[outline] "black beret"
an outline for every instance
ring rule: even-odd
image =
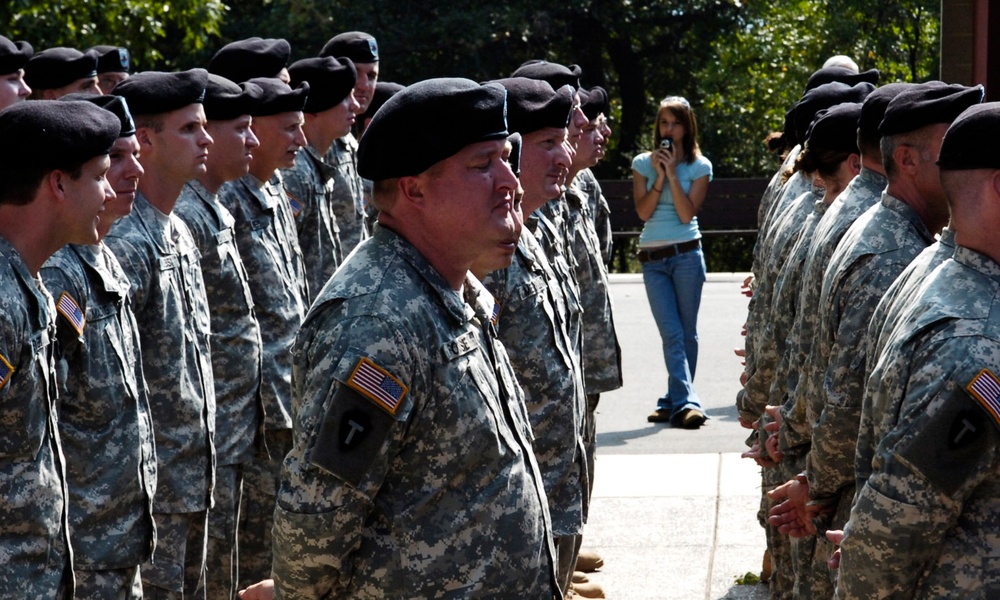
[[[116,72],[128,73],[130,70],[130,56],[129,52],[126,48],[108,45],[98,45],[87,50],[87,52],[97,55],[97,74]]]
[[[989,102],[969,107],[956,118],[949,127],[944,137],[937,162],[940,170],[1000,169],[1000,146],[996,141],[1000,131],[1000,102]]]
[[[910,83],[891,83],[878,88],[866,97],[862,105],[861,113],[858,124],[858,128],[863,138],[872,139],[879,137],[879,126],[884,116],[886,108],[890,101],[903,91],[915,85]]]
[[[511,168],[515,176],[520,177],[520,162],[522,143],[522,138],[520,134],[516,132],[509,134],[507,140],[511,143],[512,149],[508,161]]]
[[[857,125],[861,112],[862,103],[841,103],[830,108],[819,111],[808,129],[804,148],[813,151],[827,151],[855,153],[859,152],[857,145]]]
[[[251,115],[263,97],[263,90],[256,84],[245,82],[239,85],[219,75],[209,74],[203,105],[207,119],[214,121],[226,121],[238,118],[244,115]]]
[[[838,82],[832,82],[815,88],[805,93],[794,109],[794,124],[797,143],[804,143],[809,126],[818,111],[845,102],[862,102],[875,88],[873,84],[866,82],[858,83],[852,86]],[[855,127],[854,135],[858,134]]]
[[[523,135],[548,127],[561,128],[568,126],[573,104],[573,91],[568,85],[555,90],[546,81],[519,77],[514,77],[494,81],[508,90],[508,121],[510,130],[519,132]]]
[[[74,48],[58,47],[48,49],[33,55],[24,66],[25,71],[24,80],[34,90],[54,89],[63,87],[83,78],[96,77],[97,73],[97,57],[92,54],[86,54]]]
[[[610,104],[607,92],[601,86],[595,86],[589,90],[581,89],[579,91],[581,102],[581,109],[589,120],[594,120],[601,114],[610,115]]]
[[[357,79],[357,71],[352,60],[346,57],[336,58],[329,56],[303,59],[292,64],[289,68],[289,73],[292,87],[308,81],[310,91],[303,111],[310,113],[319,113],[338,105],[352,92]]]
[[[967,108],[982,102],[984,95],[983,85],[969,87],[958,84],[946,84],[937,80],[919,84],[901,92],[889,102],[878,131],[884,136],[907,133],[933,124],[950,123]]]
[[[362,120],[372,118],[377,111],[390,98],[405,87],[398,83],[378,81],[370,103],[365,113],[359,117]]]
[[[261,99],[251,114],[255,117],[260,117],[276,115],[282,113],[303,111],[307,103],[310,87],[309,82],[302,82],[294,89],[282,81],[276,78],[254,78],[249,81],[259,87],[262,92]]]
[[[873,69],[860,73],[847,68],[838,66],[832,66],[823,68],[813,73],[810,77],[807,83],[806,90],[807,91],[828,83],[838,82],[853,86],[858,83],[870,83],[877,86],[880,76],[879,70]]]
[[[24,67],[28,60],[32,56],[33,50],[31,45],[24,41],[14,42],[3,36],[0,36],[0,75],[4,75],[15,72]]]
[[[287,64],[291,55],[291,46],[285,39],[263,39],[259,37],[252,37],[228,44],[215,53],[209,63],[208,71],[222,76],[234,82],[239,83],[255,78],[264,77],[270,78],[276,77]]]
[[[379,61],[378,45],[374,37],[369,34],[358,31],[352,31],[339,34],[330,39],[320,51],[319,56],[325,57],[329,56],[350,58],[355,63],[374,63]]]
[[[133,114],[144,115],[166,113],[193,104],[199,104],[203,102],[208,81],[208,73],[204,69],[196,68],[187,71],[175,72],[145,71],[132,76],[118,84],[111,93],[125,97]]]
[[[580,89],[580,78],[582,74],[581,68],[577,65],[568,66],[536,59],[527,61],[512,73],[511,77],[523,77],[548,82],[555,90],[565,85],[569,85],[576,89]]]
[[[375,115],[360,140],[357,155],[357,170],[361,177],[375,181],[420,174],[435,164],[457,153],[470,144],[484,141],[505,139],[508,135],[506,115],[506,92],[501,86],[489,84],[480,85],[471,80],[459,78],[440,78],[422,81],[407,87],[390,98]],[[450,123],[449,127],[441,127],[431,135],[427,135],[427,126],[433,123]]]
[[[82,92],[78,92],[65,95],[58,99],[61,101],[87,101],[113,113],[119,118],[121,129],[119,133],[119,137],[128,137],[134,135],[136,132],[135,124],[128,106],[126,100],[122,97],[114,95],[105,95]]]
[[[0,139],[11,141],[0,145],[0,170],[12,171],[31,168],[56,169],[72,169],[93,158],[108,153],[121,131],[121,121],[114,114],[89,102],[78,101],[38,100],[15,104],[0,112]]]

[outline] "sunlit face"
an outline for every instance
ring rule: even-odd
[[[0,110],[21,101],[26,100],[31,93],[31,90],[24,81],[23,77],[24,73],[23,69],[18,69],[17,71],[0,76]]]
[[[208,175],[219,184],[240,178],[247,173],[252,159],[254,150],[261,145],[252,128],[252,118],[247,114],[234,119],[222,121],[213,120],[208,122],[206,129],[214,141],[206,164]]]
[[[522,144],[520,164],[521,168],[520,181],[524,191],[525,212],[530,213],[550,199],[558,197],[562,191],[561,186],[571,165],[571,159],[566,147],[567,129],[548,127],[526,134],[522,134]]]
[[[98,78],[94,76],[79,79],[65,86],[59,88],[47,89],[41,91],[42,98],[54,100],[71,93],[84,93],[102,95],[103,93],[98,85]]]
[[[604,148],[607,141],[602,134],[598,122],[598,118],[592,121],[588,121],[587,125],[583,128],[576,154],[573,158],[573,168],[579,170],[595,166],[604,155]]]
[[[379,68],[379,62],[372,63],[355,63],[357,74],[357,79],[354,90],[354,94],[359,106],[357,114],[365,113],[372,100],[378,78]]]
[[[360,111],[360,105],[356,99],[353,89],[340,103],[323,112],[319,116],[332,134],[334,139],[338,139],[350,133],[351,129],[355,122],[356,116]]]
[[[505,152],[509,157],[510,147],[506,139],[472,144],[417,176],[426,206],[422,213],[421,228],[433,239],[447,240],[456,255],[468,257],[469,265],[487,253],[496,252],[499,246],[510,252],[516,244],[520,229],[515,213],[514,198],[518,182],[505,158]]]
[[[68,243],[93,245],[100,240],[98,227],[106,202],[114,198],[114,192],[106,177],[110,164],[109,155],[100,155],[82,164],[80,177],[74,179],[63,172],[60,176],[62,189],[65,196],[65,218],[62,228],[66,235]]]
[[[103,94],[110,94],[116,85],[129,77],[128,73],[122,72],[108,72],[98,74],[97,80],[98,86]]]
[[[673,142],[675,148],[682,147],[683,142],[686,131],[684,126],[678,118],[668,109],[662,109],[659,114],[658,123],[659,132],[662,138],[670,138]]]
[[[137,138],[133,135],[116,140],[109,154],[110,166],[107,175],[107,181],[116,195],[107,201],[98,226],[99,236],[102,240],[115,221],[131,213],[139,179],[145,171],[138,160],[140,148]]]
[[[523,195],[523,190],[518,182],[517,187],[514,192],[512,206],[512,215],[514,219],[514,229],[508,237],[500,239],[496,244],[477,259],[472,268],[473,273],[481,277],[493,271],[505,268],[511,264],[523,226],[523,214],[521,206]],[[508,141],[500,158],[509,164],[509,158],[512,147]]]
[[[581,107],[581,100],[578,90],[574,95],[573,105],[568,125],[568,139],[574,150],[578,145],[580,137],[584,128],[588,122],[588,120]]]
[[[207,123],[202,104],[191,104],[163,115],[162,129],[158,132],[149,129],[145,130],[152,142],[152,148],[142,147],[144,166],[147,158],[155,162],[158,170],[169,175],[169,180],[184,183],[206,172],[206,163],[213,140],[204,127]]]
[[[300,110],[254,118],[252,128],[261,145],[253,154],[250,170],[260,181],[267,181],[273,174],[274,170],[281,168],[289,168],[293,166],[297,152],[307,144],[303,130],[303,114]]]

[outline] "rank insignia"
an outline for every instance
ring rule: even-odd
[[[983,369],[979,373],[966,387],[967,391],[984,407],[999,425],[1000,423],[1000,380],[988,369]]]
[[[286,190],[290,206],[294,217],[297,217],[303,209],[303,204],[296,199],[293,195]]]
[[[0,390],[7,384],[15,370],[15,369],[4,356],[0,353]]]
[[[395,415],[401,401],[409,389],[388,372],[367,358],[362,358],[349,377],[346,384],[366,397],[391,415]]]
[[[57,304],[57,312],[67,319],[78,335],[82,335],[86,320],[85,316],[77,303],[68,293],[63,291]]]

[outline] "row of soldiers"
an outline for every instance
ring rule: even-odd
[[[1000,104],[983,103],[984,88],[932,82],[877,85],[880,73],[827,65],[812,75],[800,100],[787,112],[785,129],[778,139],[787,156],[762,197],[746,333],[745,367],[737,400],[741,424],[752,430],[749,455],[762,466],[763,495],[760,517],[767,533],[771,598],[833,598],[992,597],[1000,590],[992,562],[1000,521],[995,499],[1000,461],[1000,372],[997,220],[999,151],[990,139],[1000,126]]]
[[[348,32],[331,38],[317,56],[292,63],[286,40],[250,38],[220,48],[205,69],[129,74],[128,51],[116,47],[34,50],[0,36],[0,127],[7,141],[1,165],[8,185],[0,192],[0,250],[5,294],[0,379],[6,439],[0,462],[5,497],[0,540],[6,559],[0,574],[4,594],[28,597],[234,597],[242,587],[275,577],[252,591],[286,597],[419,597],[495,595],[548,598],[565,594],[602,594],[578,575],[571,590],[594,469],[595,414],[600,394],[622,385],[605,265],[610,255],[609,208],[592,173],[608,138],[608,96],[602,88],[581,88],[579,67],[529,60],[510,77],[486,84],[447,78],[408,86],[378,83],[378,46],[368,33]],[[512,226],[497,238],[470,214],[476,203],[463,195],[488,175],[495,179],[489,214]],[[400,273],[401,261],[422,274],[418,281]],[[329,317],[348,310],[349,326]],[[96,83],[110,77],[109,94]]]

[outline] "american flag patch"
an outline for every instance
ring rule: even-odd
[[[14,368],[2,354],[0,354],[0,389],[2,389],[8,382],[15,370]]]
[[[391,415],[395,415],[396,410],[408,391],[407,387],[385,370],[367,358],[362,358],[347,381],[347,385],[369,398]]]
[[[286,195],[288,196],[289,204],[292,210],[293,216],[297,217],[303,208],[303,205],[291,194],[286,191]]]
[[[987,369],[983,369],[968,385],[966,389],[993,417],[1000,424],[1000,382],[994,374]]]
[[[66,318],[76,331],[78,335],[82,335],[83,330],[86,322],[85,316],[77,303],[68,293],[63,291],[57,304],[57,310],[62,316]]]
[[[500,312],[500,306],[498,302],[494,302],[494,306],[493,311],[491,317],[491,322],[495,327],[497,324]]]

